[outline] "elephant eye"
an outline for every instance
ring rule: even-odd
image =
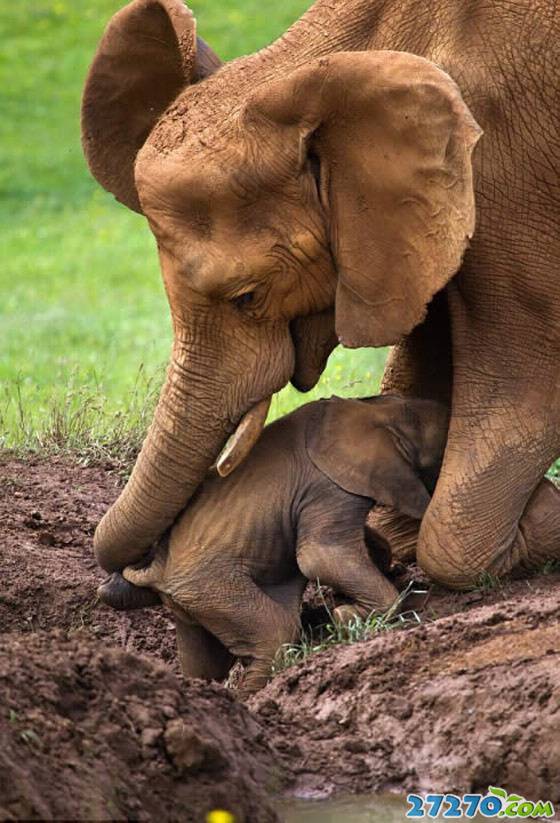
[[[234,298],[230,301],[238,308],[241,309],[246,307],[253,303],[254,296],[254,292],[246,292]]]

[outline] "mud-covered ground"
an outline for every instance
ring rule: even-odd
[[[244,707],[223,686],[182,681],[175,663],[173,626],[162,609],[120,614],[95,604],[95,589],[103,576],[92,559],[91,542],[95,524],[117,494],[120,480],[107,469],[86,467],[61,459],[21,461],[5,459],[0,465],[0,819],[71,819],[203,820],[209,808],[232,808],[240,821],[274,820],[273,796],[323,797],[336,793],[485,790],[492,783],[531,797],[560,802],[560,573],[556,571],[519,578],[488,589],[461,594],[432,590],[421,625],[385,634],[354,646],[330,649],[280,674]]]

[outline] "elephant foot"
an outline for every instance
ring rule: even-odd
[[[357,619],[365,621],[372,617],[390,618],[402,614],[408,614],[412,612],[419,612],[424,610],[429,599],[429,591],[425,590],[413,590],[401,593],[399,599],[394,602],[393,605],[385,608],[372,609],[354,604],[344,604],[337,607],[333,610],[333,617],[335,622],[344,626],[348,626],[353,621]]]
[[[377,548],[381,537],[388,547],[393,560],[406,564],[415,560],[420,521],[403,514],[395,509],[377,504],[372,509],[368,515],[365,533],[367,545]]]
[[[267,660],[254,660],[248,664],[233,692],[239,701],[244,701],[260,690],[265,687],[272,677],[273,662],[274,658]]]
[[[389,613],[392,607],[390,606],[385,609],[381,608],[374,609],[354,604],[342,604],[334,609],[332,613],[334,622],[343,626],[348,626],[354,621],[367,621],[371,618],[377,617],[381,617],[385,614]],[[394,612],[398,612],[398,607]]]
[[[349,604],[344,604],[335,608],[332,613],[334,622],[343,626],[348,626],[353,621],[357,619],[366,619],[370,613],[368,610]]]
[[[522,561],[521,565],[530,568],[538,568],[547,562],[560,560],[560,489],[550,479],[544,478],[537,487],[529,501],[519,525]]]
[[[111,576],[104,581],[98,588],[97,593],[98,600],[111,607],[116,610],[123,611],[143,608],[147,608],[161,605],[162,601],[158,593],[151,589],[138,587],[124,579],[122,575],[118,572],[114,572]]]

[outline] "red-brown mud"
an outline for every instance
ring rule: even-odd
[[[420,626],[378,636],[367,642],[323,652],[280,674],[244,707],[221,686],[182,681],[176,666],[173,627],[162,608],[121,614],[95,604],[95,588],[103,577],[92,558],[91,545],[94,526],[118,492],[120,479],[106,469],[82,466],[62,458],[0,461],[0,819],[75,819],[202,820],[209,807],[224,805],[246,821],[275,820],[271,797],[277,792],[316,797],[339,793],[484,790],[492,783],[528,796],[560,802],[560,572],[551,570],[464,594],[433,589]],[[417,569],[403,575],[422,578]]]
[[[330,650],[278,675],[267,687],[249,703],[284,759],[293,779],[291,790],[300,796],[319,797],[337,792],[426,791],[486,791],[489,784],[502,786],[533,799],[560,800],[560,582],[555,574],[554,586],[532,580],[532,589],[511,598],[443,618],[407,631],[379,636],[366,643]]]
[[[162,609],[122,614],[95,604],[95,590],[103,575],[92,558],[91,541],[96,522],[118,492],[118,479],[103,469],[82,467],[63,460],[8,461],[0,465],[0,820],[30,819],[202,821],[210,808],[229,808],[239,821],[270,821],[278,819],[269,798],[278,791],[281,771],[261,729],[246,708],[223,687],[195,681],[187,684],[176,673],[173,626]]]
[[[70,634],[78,631],[106,643],[112,643],[131,651],[152,653],[166,661],[175,661],[174,627],[162,609],[124,613],[117,613],[96,604],[95,590],[106,575],[97,566],[92,553],[92,539],[96,524],[118,493],[120,482],[118,477],[100,468],[84,467],[63,459],[37,460],[24,462],[12,460],[0,464],[0,630],[25,633],[59,627]]]
[[[269,797],[278,786],[279,770],[262,730],[242,704],[222,687],[194,681],[187,685],[160,663],[83,636],[70,638],[60,631],[4,635],[0,658],[0,819],[80,820],[201,821],[212,808],[227,808],[243,821],[276,821]]]

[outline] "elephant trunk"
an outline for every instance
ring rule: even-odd
[[[226,393],[220,382],[200,368],[200,364],[181,341],[176,341],[166,379],[150,428],[131,475],[122,493],[98,525],[94,539],[94,549],[97,561],[108,572],[117,571],[137,562],[145,555],[147,549],[171,524],[187,503],[235,427],[236,421],[224,406]],[[264,421],[259,403],[243,417],[244,429],[254,415],[262,425]],[[249,425],[255,440],[261,428]],[[244,449],[251,448],[244,437],[241,444]]]

